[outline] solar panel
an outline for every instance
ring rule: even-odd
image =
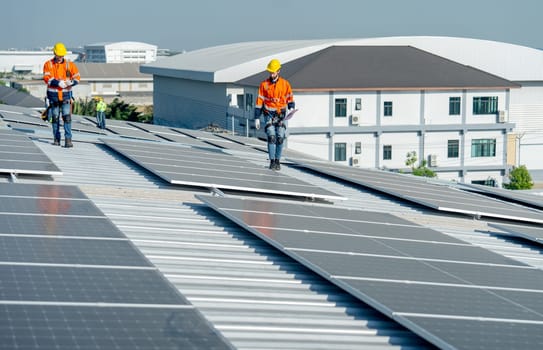
[[[196,309],[181,307],[154,307],[150,308],[138,307],[127,308],[104,305],[38,305],[0,304],[0,345],[6,349],[56,349],[60,350],[89,349],[105,350],[114,349],[125,350],[144,349],[155,350],[178,349],[208,349],[219,350],[232,348],[205,320]]]
[[[538,223],[543,223],[543,211],[517,205],[473,193],[470,193],[447,186],[443,186],[427,182],[415,176],[399,174],[390,172],[342,166],[328,162],[317,162],[294,160],[296,164],[309,169],[338,178],[345,181],[366,187],[437,210],[471,215],[475,217],[490,217]]]
[[[530,240],[538,243],[543,244],[543,229],[541,226],[531,225],[518,225],[499,223],[500,224],[494,223],[489,223],[488,225],[496,228],[508,233],[508,234]]]
[[[78,188],[70,186],[0,183],[0,307],[0,348],[24,349],[146,349],[197,348],[227,349],[232,348],[189,302],[180,294],[112,223],[92,203]]]
[[[208,132],[197,130],[174,128],[178,132],[202,141],[214,146],[221,148],[246,152],[255,152],[255,149],[246,146],[237,142],[234,142],[225,138],[210,132]]]
[[[345,209],[334,209],[324,205],[209,196],[198,195],[197,198],[267,242],[343,289],[397,321],[440,348],[455,349],[512,349],[539,348],[543,346],[543,309],[540,302],[543,291],[543,271],[440,233],[393,216]],[[493,341],[482,342],[481,339],[491,340],[494,335],[498,341],[518,337],[518,333],[530,338],[523,339],[524,346],[511,345],[509,340],[497,344]],[[414,229],[402,237],[407,227]]]
[[[9,125],[12,123],[19,124],[26,124],[36,126],[45,127],[49,127],[48,123],[42,120],[39,115],[31,115],[26,113],[14,111],[8,111],[3,108],[0,108],[0,115],[5,122],[10,122]]]
[[[16,131],[8,129],[0,129],[0,173],[17,174],[50,175],[63,175],[60,170],[41,149],[36,146],[26,135]]]
[[[111,132],[116,134],[122,137],[143,140],[160,141],[164,139],[158,137],[151,133],[142,130],[131,125],[125,121],[111,119],[107,119],[106,124],[106,129]],[[89,117],[85,118],[94,123],[96,121]]]
[[[518,203],[528,205],[537,208],[543,208],[543,197],[520,190],[511,190],[494,187],[472,184],[458,184],[459,188],[470,191],[504,199],[514,201]]]
[[[224,190],[229,190],[302,197],[309,198],[332,199],[345,199],[334,193],[278,172],[271,171],[266,168],[236,157],[220,150],[206,149],[191,147],[181,147],[171,144],[144,142],[133,142],[118,140],[102,140],[105,144],[170,183],[174,184],[203,187]]]

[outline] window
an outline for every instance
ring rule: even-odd
[[[355,154],[361,154],[361,142],[355,142]]]
[[[335,143],[334,146],[334,161],[346,161],[346,143]]]
[[[384,145],[383,148],[383,160],[391,160],[392,158],[392,146],[390,145]]]
[[[393,110],[393,106],[391,101],[385,101],[384,104],[384,116],[392,116]]]
[[[448,153],[447,157],[450,158],[458,158],[459,156],[459,140],[448,140]]]
[[[245,106],[244,97],[246,97],[242,94],[238,94],[237,96],[236,94],[236,99],[237,107],[239,108],[243,108],[244,104]]]
[[[479,114],[477,115],[486,114],[494,114],[498,112],[498,96],[492,97],[473,97],[473,114]]]
[[[347,99],[345,98],[337,98],[339,99],[335,99],[335,117],[346,117],[347,115]]]
[[[247,93],[245,95],[246,109],[244,110],[249,111],[253,108],[253,94]]]
[[[494,157],[496,154],[496,139],[473,139],[471,147],[471,157]]]
[[[460,115],[461,99],[461,97],[450,97],[449,100],[449,115]]]
[[[360,111],[362,108],[361,102],[361,98],[356,98],[355,101],[355,111]]]

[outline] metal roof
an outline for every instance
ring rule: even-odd
[[[500,42],[468,38],[433,36],[404,36],[402,37],[380,37],[376,38],[304,40],[266,41],[245,42],[216,46],[188,52],[170,57],[142,66],[141,72],[172,77],[217,82],[233,82],[261,72],[271,58],[278,58],[283,64],[332,46],[410,46],[427,51],[462,64],[471,66],[512,81],[543,81],[543,50]]]
[[[97,136],[74,133],[74,149],[67,149],[51,145],[50,130],[40,131],[25,127],[37,146],[43,150],[62,171],[64,175],[47,178],[21,176],[16,180],[20,183],[49,183],[77,185],[145,255],[203,314],[226,337],[239,349],[429,349],[434,348],[417,336],[308,270],[202,204],[194,196],[201,190],[168,184],[115,153],[100,143]],[[486,222],[455,215],[443,215],[366,190],[285,165],[282,170],[287,174],[346,196],[350,200],[334,203],[338,206],[391,213],[539,268],[543,268],[541,249],[521,240],[503,236],[488,228]],[[265,166],[265,158],[260,162],[250,155],[247,160]],[[1,176],[0,181],[10,181]]]
[[[474,68],[462,65],[427,52],[408,46],[332,46],[282,65],[281,74],[284,78],[288,79],[294,90],[377,90],[440,89],[482,89],[511,88],[520,86],[502,78],[497,77]],[[260,73],[236,82],[239,84],[256,86],[269,75],[264,71]]]
[[[117,81],[121,79],[141,80],[152,81],[152,76],[147,74],[141,73],[140,70],[141,63],[76,63],[80,72],[82,80],[86,81],[93,80],[91,81],[102,80],[113,80]]]

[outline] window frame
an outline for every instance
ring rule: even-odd
[[[471,144],[471,158],[492,157],[496,157],[496,139],[472,139]]]
[[[460,115],[461,113],[461,97],[457,96],[452,96],[450,97],[449,98],[449,115]]]
[[[334,161],[338,162],[341,161],[346,161],[347,159],[346,154],[347,156],[347,143],[343,142],[338,142],[340,143],[334,143]]]
[[[473,97],[472,110],[473,115],[485,115],[494,114],[498,113],[498,100],[499,102],[498,96],[476,96],[478,97]]]
[[[393,116],[393,102],[391,101],[384,101],[383,104],[383,116],[385,117],[389,117]]]
[[[335,98],[334,101],[334,117],[337,118],[346,118],[347,116],[347,98]]]
[[[452,139],[447,141],[447,158],[459,158],[459,140],[457,139]]]
[[[383,145],[383,160],[392,160],[392,145]]]

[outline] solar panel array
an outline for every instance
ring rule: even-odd
[[[490,217],[538,223],[543,223],[543,211],[517,205],[480,195],[445,186],[429,183],[419,177],[383,171],[349,167],[326,162],[316,162],[295,160],[297,165],[352,183],[360,185],[437,210],[471,215],[477,217]]]
[[[203,202],[351,294],[374,307],[440,348],[447,349],[512,349],[543,348],[543,308],[541,303],[543,292],[543,271],[435,231],[387,214],[335,208],[323,205],[225,197],[197,196]]]
[[[62,175],[61,171],[40,148],[37,147],[25,134],[9,129],[0,129],[0,173],[15,174],[50,175]]]
[[[176,348],[227,349],[232,348],[201,315],[156,269],[77,187],[69,186],[17,184],[0,184],[0,349],[169,349]]]
[[[531,206],[535,208],[543,209],[543,197],[520,190],[511,190],[494,187],[480,185],[470,184],[459,184],[459,188],[490,196],[496,197],[515,202]]]
[[[345,199],[334,193],[278,172],[272,171],[264,167],[233,156],[218,149],[189,147],[181,147],[168,144],[149,142],[134,142],[108,139],[102,141],[108,146],[170,183],[182,185],[202,187],[223,190],[230,190],[291,196],[299,196],[307,198],[332,199]]]
[[[539,225],[521,225],[517,224],[495,223],[489,223],[488,225],[499,229],[511,235],[532,241],[537,242],[535,243],[543,244],[543,226]]]

